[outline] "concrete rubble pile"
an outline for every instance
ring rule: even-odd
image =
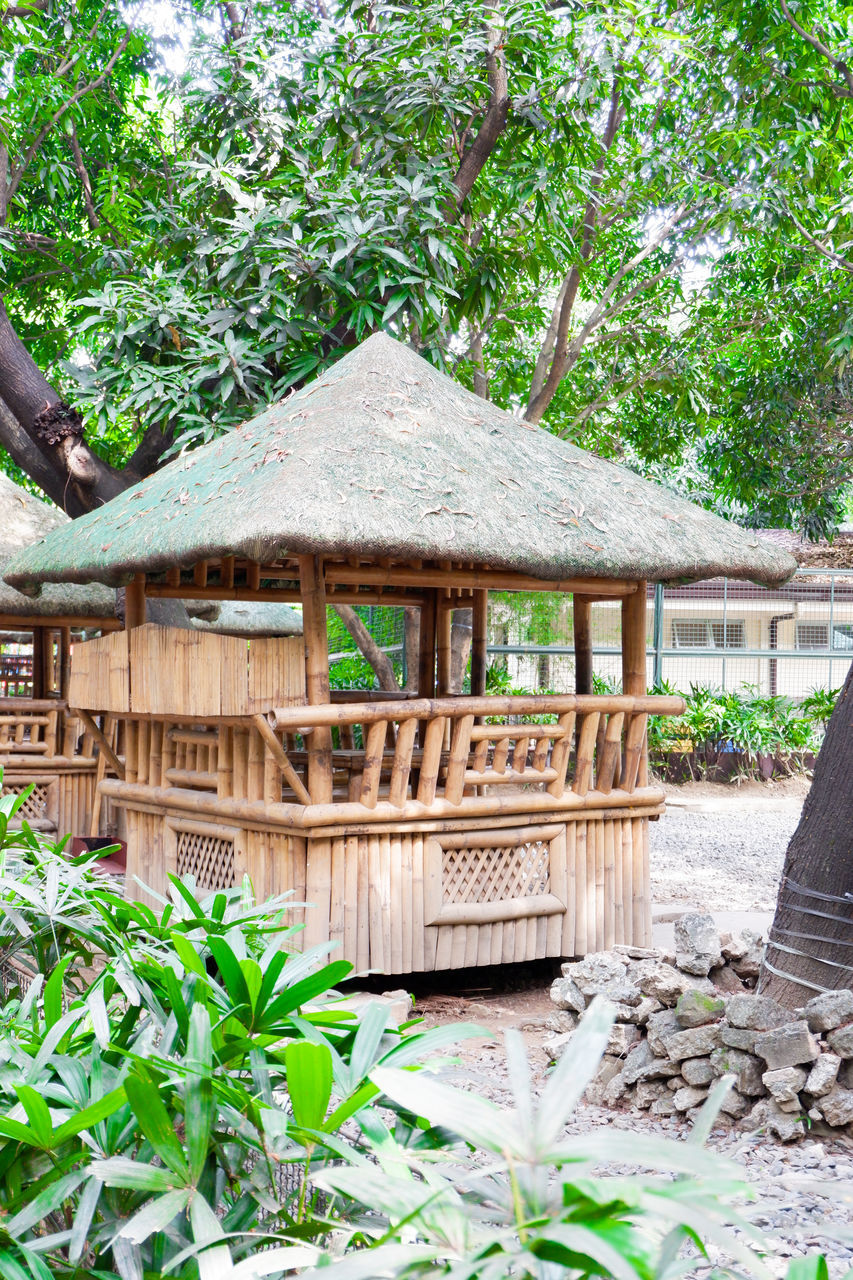
[[[853,991],[845,989],[818,995],[793,1011],[754,991],[763,949],[759,935],[719,936],[711,916],[693,911],[675,922],[675,953],[619,946],[564,965],[549,994],[558,1011],[549,1020],[555,1053],[563,1052],[591,999],[600,994],[616,1005],[617,1017],[603,1062],[585,1097],[595,1105],[645,1109],[655,1116],[689,1115],[702,1105],[717,1077],[734,1075],[734,1086],[724,1101],[720,1122],[765,1130],[784,1142],[800,1138],[814,1122],[853,1133]]]

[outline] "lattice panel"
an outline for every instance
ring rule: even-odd
[[[550,893],[550,849],[548,841],[534,840],[518,846],[468,849],[444,849],[442,861],[443,902],[448,903],[482,904],[520,897],[539,896]]]
[[[30,822],[43,820],[47,818],[48,798],[48,784],[36,784],[32,792],[18,811],[16,817]],[[16,795],[24,788],[19,788],[14,786],[3,786],[0,792],[1,796]]]
[[[178,877],[192,874],[199,886],[214,889],[227,888],[235,886],[235,854],[233,842],[214,835],[188,831],[176,831],[177,847],[176,865]]]

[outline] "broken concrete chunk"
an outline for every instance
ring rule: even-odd
[[[725,1002],[721,998],[695,990],[690,990],[683,993],[679,998],[676,1004],[675,1009],[677,1020],[683,1028],[692,1028],[717,1021],[725,1010]]]
[[[741,978],[748,979],[757,978],[759,974],[764,952],[764,943],[760,935],[750,930],[744,930],[741,936],[747,947],[746,953],[740,958],[731,960],[732,967]]]
[[[815,1062],[808,1076],[803,1090],[817,1099],[829,1092],[835,1084],[838,1076],[841,1060],[837,1055],[830,1053],[823,1053]]]
[[[795,1021],[762,1033],[755,1038],[755,1053],[767,1062],[767,1069],[774,1070],[785,1067],[802,1065],[813,1061],[819,1056],[820,1047],[815,1037],[811,1034],[805,1021]]]
[[[676,957],[676,965],[687,973],[705,976],[722,961],[719,935],[712,916],[708,913],[690,912],[676,920],[674,926]]]
[[[698,1057],[681,1061],[681,1073],[688,1085],[700,1087],[710,1083],[716,1077],[709,1057]]]
[[[642,1039],[642,1034],[638,1026],[616,1022],[612,1027],[607,1047],[607,1053],[623,1057]]]
[[[744,982],[735,972],[731,965],[727,964],[713,970],[710,976],[717,991],[726,995],[746,993],[747,988]]]
[[[674,1094],[669,1093],[659,1098],[651,1104],[650,1112],[657,1116],[670,1116],[676,1113],[676,1109],[674,1099]]]
[[[752,1053],[758,1032],[731,1026],[724,1022],[721,1026],[721,1036],[724,1045]]]
[[[674,1009],[663,1009],[649,1017],[646,1028],[649,1043],[655,1054],[659,1056],[667,1056],[666,1043],[669,1037],[682,1029]]]
[[[573,979],[566,976],[554,979],[550,988],[550,997],[552,1001],[559,1009],[571,1011],[577,1013],[582,1013],[586,1007],[586,999]]]
[[[680,1112],[687,1111],[692,1107],[700,1105],[708,1095],[708,1089],[692,1087],[688,1085],[681,1088],[673,1094],[673,1099],[676,1110]]]
[[[620,1020],[630,1022],[640,1026],[646,1025],[651,1015],[662,1010],[663,1006],[659,1000],[649,996],[645,996],[640,1000],[639,1004],[632,1008],[625,1006],[619,1006],[625,1009],[625,1017],[620,1016]]]
[[[749,1103],[746,1097],[733,1088],[725,1095],[720,1108],[723,1113],[731,1117],[739,1117],[744,1115],[749,1107]]]
[[[573,1032],[576,1028],[577,1024],[577,1018],[572,1012],[564,1010],[560,1010],[548,1016],[545,1021],[545,1028],[559,1034],[565,1034]]]
[[[636,1005],[642,996],[635,983],[627,978],[627,959],[610,951],[592,953],[579,961],[564,963],[561,967],[563,978],[571,980],[587,1000],[596,995],[602,995],[615,1002]]]
[[[826,1037],[826,1041],[832,1051],[843,1059],[853,1058],[853,1024],[848,1024],[830,1032]]]
[[[639,1044],[628,1054],[622,1072],[627,1085],[632,1085],[641,1080],[660,1078],[665,1078],[679,1074],[679,1067],[668,1058],[655,1056],[647,1040]]]
[[[726,1021],[733,1027],[761,1031],[769,1030],[785,1024],[790,1018],[790,1012],[769,997],[755,994],[735,994],[727,999],[725,1013]]]
[[[735,1088],[742,1094],[748,1096],[761,1096],[765,1091],[762,1079],[764,1064],[756,1057],[740,1050],[722,1046],[710,1055],[710,1063],[716,1075],[720,1076],[732,1074],[735,1078]]]
[[[696,989],[713,994],[714,988],[709,979],[693,977],[662,961],[648,961],[636,962],[631,976],[643,995],[653,997],[666,1006],[673,1006],[681,994],[690,989]]]
[[[665,1040],[666,1053],[673,1061],[704,1056],[709,1054],[722,1044],[719,1024],[710,1024],[687,1029],[668,1036]]]
[[[749,949],[749,944],[739,935],[733,935],[727,932],[720,935],[720,948],[723,958],[728,961],[739,960],[743,959],[746,955]]]
[[[667,1084],[660,1080],[642,1080],[637,1083],[634,1097],[637,1106],[642,1109],[647,1109],[658,1099],[668,1094]]]
[[[815,1105],[829,1125],[836,1126],[848,1125],[853,1121],[853,1090],[848,1090],[836,1085],[816,1101]]]
[[[847,988],[819,994],[808,1001],[803,1009],[802,1014],[813,1032],[825,1032],[834,1030],[853,1018],[853,992]]]
[[[801,1118],[790,1113],[783,1112],[773,1099],[765,1098],[756,1103],[745,1122],[746,1126],[751,1129],[764,1129],[784,1142],[794,1141],[802,1137],[804,1130]]]
[[[785,1110],[789,1109],[786,1104],[795,1104],[799,1106],[799,1093],[804,1087],[808,1074],[802,1067],[788,1067],[764,1072],[762,1076],[763,1083],[772,1097]]]

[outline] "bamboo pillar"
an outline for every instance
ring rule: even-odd
[[[640,581],[636,591],[622,599],[622,682],[624,694],[634,696],[644,696],[646,692],[646,581]]]
[[[33,695],[34,699],[41,699],[45,697],[45,684],[44,680],[45,668],[45,663],[44,659],[46,643],[45,627],[38,626],[33,628],[32,663],[32,675]]]
[[[325,581],[323,563],[319,556],[299,556],[300,592],[302,601],[306,672],[306,697],[309,705],[327,705],[330,701]],[[313,804],[331,803],[332,797],[331,729],[317,728],[308,737],[308,786]]]
[[[60,672],[59,693],[61,698],[66,702],[68,697],[71,663],[71,628],[63,625],[60,629]]]
[[[146,620],[146,580],[144,574],[137,574],[125,589],[125,626],[127,630],[143,625]]]
[[[472,619],[471,684],[471,696],[485,696],[486,686],[487,658],[487,633],[488,591],[484,589],[476,589],[473,594]]]
[[[437,603],[436,632],[436,692],[438,696],[448,696],[451,691],[451,668],[452,626],[453,612],[448,601],[439,599]]]
[[[436,589],[424,590],[424,601],[420,610],[418,681],[417,693],[419,698],[433,698],[435,693],[436,639],[437,617],[437,601],[438,593]],[[419,744],[423,747],[428,721],[420,721],[418,730]]]
[[[591,601],[586,597],[575,595],[573,599],[573,631],[575,658],[575,694],[592,694],[593,662],[591,628]]]

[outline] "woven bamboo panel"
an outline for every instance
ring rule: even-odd
[[[302,704],[305,700],[305,674],[304,645],[301,636],[291,637],[265,637],[253,638],[249,643],[247,710],[253,713],[275,707]]]
[[[128,632],[117,631],[84,643],[78,643],[73,646],[69,690],[69,705],[87,710],[125,712],[130,709],[130,692],[128,642]]]
[[[448,849],[443,850],[442,880],[444,900],[453,903],[485,903],[511,898],[535,896],[550,893],[550,844],[542,840],[536,840],[516,846],[488,848]]]
[[[15,816],[15,821],[43,822],[49,819],[49,807],[51,795],[51,788],[53,784],[43,782],[35,784],[31,793],[23,803]],[[0,789],[0,796],[19,795],[26,787],[25,782],[17,785],[3,785]]]
[[[204,833],[197,829],[185,831],[178,829],[176,833],[176,870],[179,877],[193,874],[199,887],[211,889],[231,888],[236,882],[234,841],[209,833]]]

